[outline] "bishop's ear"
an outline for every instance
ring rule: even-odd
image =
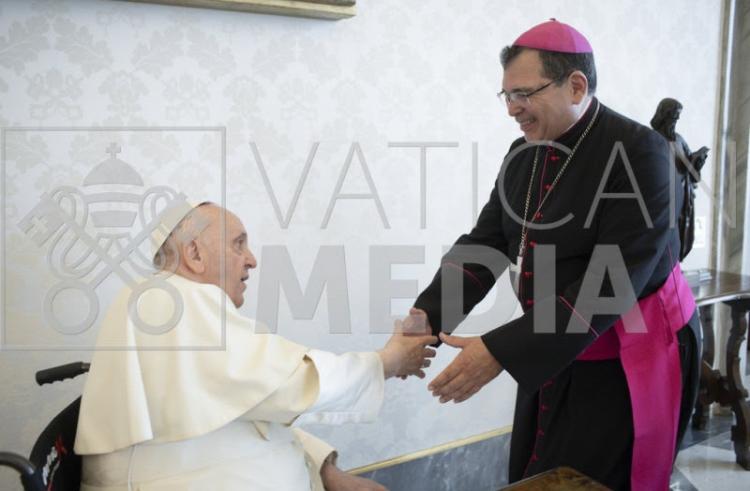
[[[585,75],[581,71],[577,70],[569,74],[569,79],[572,92],[573,101],[575,104],[579,104],[583,101],[586,96],[588,92],[588,81]]]

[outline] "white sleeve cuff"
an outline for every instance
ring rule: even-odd
[[[379,355],[374,352],[352,352],[339,355],[321,350],[312,349],[306,354],[313,362],[318,373],[319,385],[319,392],[316,402],[295,420],[295,425],[312,423],[331,424],[371,422],[376,419],[382,405],[384,396],[384,369]]]
[[[299,428],[292,428],[293,432],[300,442],[307,456],[314,467],[315,470],[319,475],[326,460],[330,457],[330,463],[334,465],[338,455],[335,448],[330,445],[326,442],[306,432]]]

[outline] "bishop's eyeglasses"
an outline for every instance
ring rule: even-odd
[[[543,90],[555,82],[555,79],[530,92],[512,90],[509,92],[502,90],[496,94],[498,98],[509,106],[513,104],[529,105],[529,98],[533,95]]]

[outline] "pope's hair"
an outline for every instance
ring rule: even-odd
[[[154,256],[152,261],[154,266],[157,271],[167,271],[175,272],[179,264],[179,258],[181,247],[188,242],[198,237],[203,230],[209,225],[210,219],[203,214],[198,212],[199,208],[206,206],[218,206],[212,202],[206,201],[200,203],[191,210],[178,222]]]

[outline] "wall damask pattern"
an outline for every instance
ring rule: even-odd
[[[303,286],[321,245],[344,245],[350,290],[352,335],[331,334],[325,300],[311,320],[293,320],[282,302],[278,332],[297,341],[333,351],[376,349],[385,342],[387,325],[370,326],[368,287],[370,245],[407,244],[425,246],[425,264],[393,266],[393,278],[416,278],[423,287],[431,277],[442,249],[472,225],[472,143],[477,147],[478,206],[484,203],[508,145],[520,133],[494,94],[500,89],[499,50],[526,28],[553,16],[584,31],[595,48],[599,73],[599,95],[603,102],[634,119],[647,123],[661,97],[674,96],[685,104],[679,130],[686,140],[712,145],[719,48],[720,2],[667,1],[658,3],[538,0],[530,1],[360,1],[356,18],[334,22],[101,0],[11,0],[0,3],[0,125],[4,127],[69,127],[89,129],[59,134],[35,131],[7,132],[5,177],[6,287],[16,303],[6,306],[21,320],[5,341],[41,341],[47,336],[33,293],[49,281],[42,253],[16,226],[45,190],[63,184],[79,185],[113,140],[121,146],[123,159],[136,166],[146,180],[167,182],[197,195],[215,195],[220,141],[209,133],[184,134],[166,131],[97,131],[91,128],[158,127],[226,127],[227,203],[245,222],[257,253],[266,245],[287,245]],[[427,394],[424,381],[388,382],[386,407],[375,425],[311,429],[339,447],[344,468],[362,465],[510,424],[515,383],[506,374],[462,405],[440,406]],[[34,371],[58,363],[91,357],[89,352],[0,351],[0,447],[26,453],[43,424],[81,388],[81,380],[39,389],[32,384]],[[366,164],[391,226],[386,230],[372,200],[338,200],[327,228],[320,227],[348,154],[356,143],[359,147],[341,192],[368,192],[362,168]],[[451,142],[457,145],[429,150],[426,169],[427,227],[420,230],[419,149],[391,148],[389,142]],[[288,228],[280,227],[258,165],[263,165],[282,211],[287,211],[314,143],[318,147]],[[497,324],[515,312],[508,285],[501,284]],[[256,312],[257,273],[248,291],[247,315]],[[428,376],[434,376],[454,355],[444,347]],[[707,250],[695,250],[688,268],[706,265]],[[0,488],[15,489],[15,475],[0,470]],[[707,196],[699,192],[697,214],[710,216]],[[256,143],[262,164],[254,156],[249,143]],[[461,333],[493,326],[466,326]],[[404,311],[403,301],[393,311]]]

